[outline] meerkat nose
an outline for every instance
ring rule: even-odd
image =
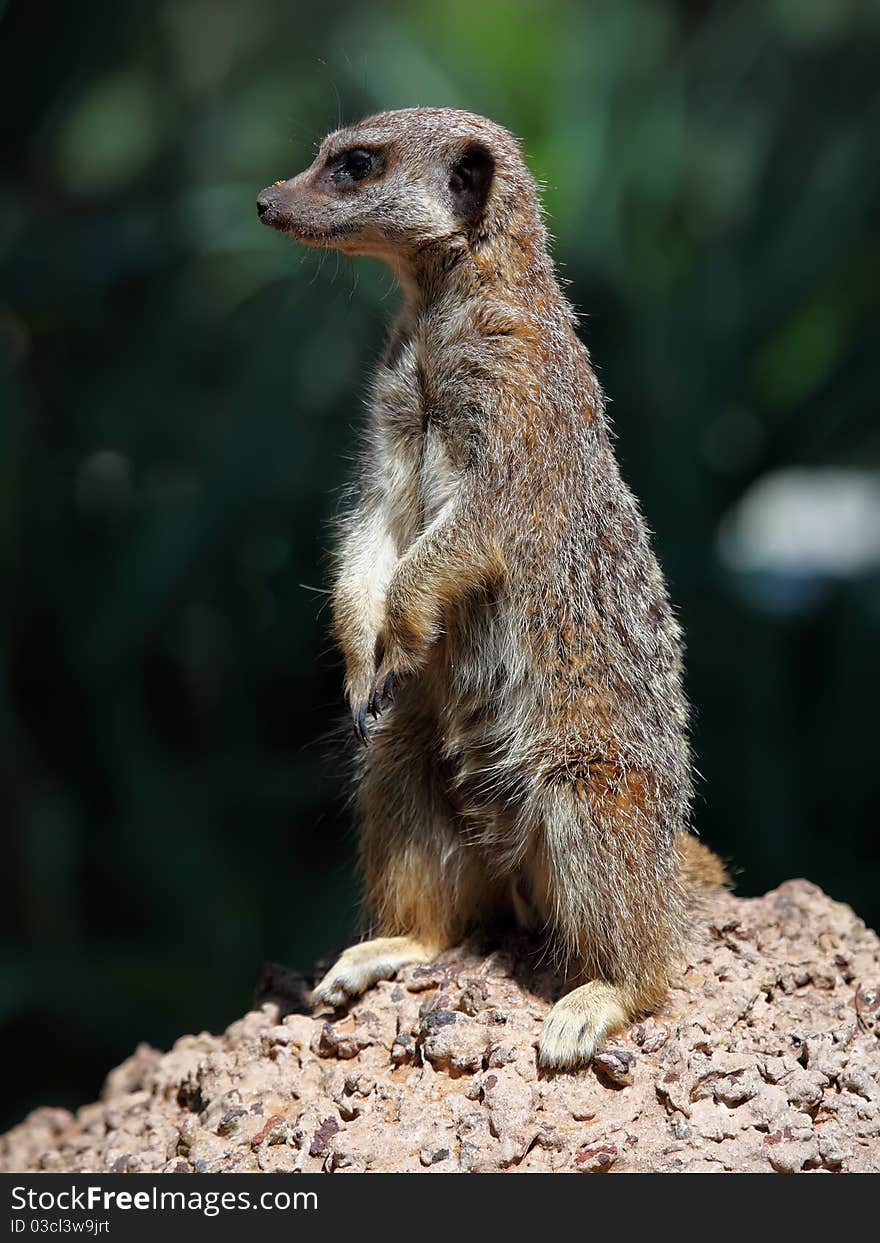
[[[273,208],[277,208],[279,200],[278,191],[274,185],[263,190],[258,197],[256,203],[257,214],[262,221]]]

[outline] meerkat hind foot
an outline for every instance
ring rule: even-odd
[[[368,940],[346,949],[312,992],[311,1000],[312,1006],[325,1005],[338,1007],[362,993],[376,982],[393,978],[400,967],[415,962],[426,962],[436,957],[437,950],[411,937],[398,936]]]
[[[628,1020],[628,1014],[619,990],[603,981],[596,980],[576,988],[561,998],[553,1007],[545,1020],[540,1037],[538,1059],[541,1066],[548,1069],[571,1070],[587,1065],[605,1036],[625,1025]]]

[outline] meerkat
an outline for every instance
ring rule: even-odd
[[[338,539],[332,603],[335,635],[345,657],[345,687],[362,753],[359,771],[362,870],[376,936],[346,950],[313,991],[314,1005],[340,1006],[409,963],[430,961],[485,921],[506,911],[545,934],[572,988],[550,1009],[539,1038],[539,1064],[566,1070],[586,1064],[603,1038],[660,1003],[685,951],[692,894],[726,881],[721,863],[689,830],[692,782],[680,633],[638,504],[618,472],[601,390],[554,272],[536,185],[513,135],[488,119],[453,109],[415,108],[379,114],[328,135],[307,171],[265,189],[256,201],[260,220],[307,246],[378,257],[392,266],[405,301],[373,380],[357,484]]]

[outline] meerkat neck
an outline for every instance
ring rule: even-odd
[[[398,278],[404,293],[406,310],[411,313],[418,313],[427,309],[437,302],[466,297],[474,283],[473,263],[465,246],[451,248],[428,245],[422,248],[408,262],[401,264],[398,270]]]
[[[538,299],[544,305],[556,301],[558,293],[553,266],[544,248],[542,239],[518,232],[512,237],[492,237],[474,250],[463,243],[459,248],[425,246],[409,263],[399,266],[398,277],[404,293],[406,313],[416,315],[438,304],[463,303],[495,294],[508,305],[520,303],[527,314]]]

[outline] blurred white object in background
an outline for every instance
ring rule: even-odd
[[[852,579],[880,568],[880,472],[827,468],[792,468],[768,474],[755,481],[720,521],[717,534],[717,552],[724,568],[734,572],[751,600],[774,610],[797,611],[816,603],[833,580]]]

